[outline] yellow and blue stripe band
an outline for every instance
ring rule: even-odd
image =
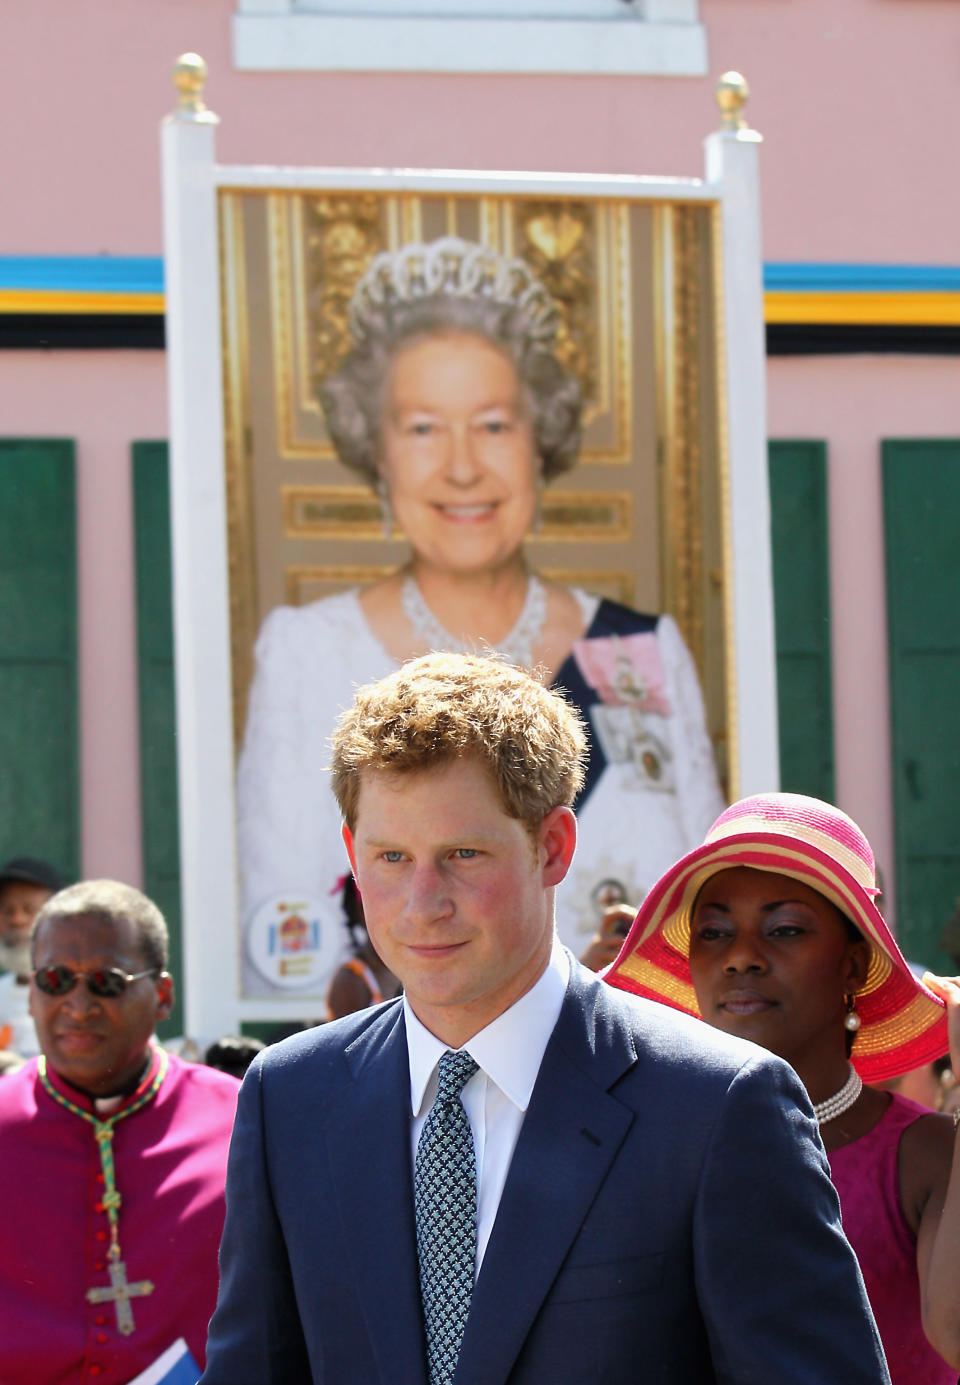
[[[769,324],[960,326],[960,267],[773,262],[764,265],[765,320]],[[164,274],[161,256],[6,256],[0,256],[0,314],[162,315],[164,310]]]
[[[765,322],[774,324],[960,326],[960,267],[782,263],[771,263],[764,266]]]
[[[162,257],[158,256],[0,256],[0,314],[162,315],[164,311],[164,278]]]

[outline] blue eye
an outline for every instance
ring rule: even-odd
[[[460,859],[471,859],[475,857],[479,854],[477,850],[470,848],[458,848],[455,853]]]
[[[387,850],[382,853],[383,859],[391,863],[397,862],[403,859],[403,852],[392,850]]]

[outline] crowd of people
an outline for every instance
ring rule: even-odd
[[[163,916],[138,890],[108,880],[59,885],[44,863],[19,859],[0,871],[0,911],[14,986],[23,976],[38,1054],[0,1080],[0,1163],[12,1191],[0,1232],[0,1379],[7,1385],[90,1381],[126,1385],[168,1359],[175,1374],[144,1377],[225,1385],[372,1381],[635,1381],[640,1361],[661,1382],[954,1382],[960,1362],[960,1187],[954,1165],[954,1121],[880,1085],[950,1054],[960,1065],[960,983],[911,971],[877,908],[874,857],[864,834],[835,806],[778,792],[736,802],[650,889],[624,939],[621,910],[611,911],[619,954],[599,977],[556,939],[554,903],[574,856],[586,741],[582,719],[563,697],[526,673],[489,656],[437,655],[415,660],[360,692],[335,734],[332,779],[351,871],[353,920],[376,963],[351,1013],[272,1046],[224,1040],[198,1065],[166,1052],[153,1033],[174,1002]]]
[[[834,805],[785,793],[762,794],[723,808],[697,675],[675,624],[537,577],[525,556],[544,484],[577,460],[582,399],[557,355],[557,309],[524,264],[450,236],[379,257],[359,282],[350,313],[351,349],[321,396],[338,455],[367,478],[411,542],[410,562],[371,587],[269,615],[261,634],[237,786],[244,928],[291,890],[338,903],[351,941],[328,986],[329,1020],[273,1044],[226,1035],[192,1063],[155,1039],[174,1002],[165,920],[141,891],[112,880],[66,883],[47,862],[19,856],[0,870],[0,1161],[8,1196],[0,1228],[0,1385],[383,1385],[622,1385],[646,1378],[664,1385],[952,1385],[960,1368],[960,1175],[942,1071],[960,1071],[960,980],[915,974],[882,917],[873,851],[857,825]],[[334,721],[331,775],[317,772]]]

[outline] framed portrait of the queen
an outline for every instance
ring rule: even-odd
[[[486,649],[540,670],[581,708],[589,724],[592,760],[578,809],[581,838],[573,871],[557,898],[560,935],[575,950],[584,948],[609,901],[636,904],[665,867],[697,842],[722,806],[725,724],[716,448],[719,422],[713,370],[715,306],[711,212],[695,205],[641,206],[573,199],[383,195],[359,193],[229,195],[221,207],[233,312],[248,328],[229,363],[253,465],[230,465],[236,567],[234,676],[238,742],[237,814],[242,913],[247,932],[246,990],[316,988],[350,944],[338,810],[325,778],[327,738],[356,685],[382,676],[404,659],[436,649]]]
[[[320,170],[273,186],[262,170],[251,187],[236,172],[216,192],[222,452],[235,826],[237,1013],[241,1019],[327,1018],[331,979],[346,963],[371,1001],[389,993],[392,980],[369,949],[341,838],[340,814],[327,780],[328,737],[355,690],[423,652],[470,650],[532,669],[581,710],[591,748],[573,868],[556,895],[558,936],[579,956],[611,903],[636,906],[667,865],[699,841],[732,790],[740,789],[731,591],[730,432],[722,203],[704,184],[648,186],[501,175],[379,175]]]

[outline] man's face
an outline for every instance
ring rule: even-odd
[[[8,880],[0,888],[0,967],[25,976],[30,970],[29,936],[33,921],[42,906],[51,896],[51,890],[38,884],[24,881]]]
[[[542,822],[534,840],[524,824],[506,814],[490,776],[480,763],[468,758],[407,775],[378,771],[363,774],[354,832],[344,827],[344,837],[361,893],[368,932],[377,953],[400,980],[415,1014],[441,1041],[458,1048],[530,989],[547,965],[553,937],[553,888],[564,878],[572,857],[576,833],[574,816],[568,808],[555,808]]]
[[[112,999],[95,997],[81,978],[64,996],[48,996],[31,981],[30,1004],[41,1048],[51,1066],[64,1080],[94,1096],[109,1096],[129,1088],[142,1071],[156,1022],[168,1015],[174,996],[170,977],[150,975],[131,983],[122,995]],[[106,919],[96,914],[45,918],[34,939],[34,968],[61,966],[84,972],[115,967],[128,974],[142,972],[148,965],[133,925],[126,919]]]

